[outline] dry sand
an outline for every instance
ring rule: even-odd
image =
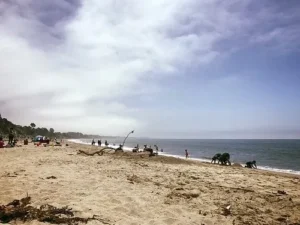
[[[69,206],[76,210],[78,216],[87,217],[98,215],[107,220],[108,224],[129,225],[147,224],[168,225],[202,224],[209,225],[216,224],[220,225],[235,224],[268,224],[300,224],[300,179],[296,176],[242,168],[214,165],[166,157],[150,157],[143,153],[106,153],[101,156],[86,156],[77,154],[78,150],[93,152],[100,148],[70,143],[70,147],[36,147],[32,145],[8,149],[0,149],[0,204],[6,204],[14,199],[25,197],[27,193],[32,197],[32,205],[37,206],[48,203],[57,206]],[[276,192],[283,189],[288,195],[281,195]],[[98,221],[91,221],[87,224],[103,224]],[[40,222],[33,221],[26,224],[37,224]],[[54,175],[57,179],[46,179]],[[230,206],[229,210],[224,209]]]

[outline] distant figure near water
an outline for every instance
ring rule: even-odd
[[[132,152],[138,152],[139,150],[139,144],[137,144],[137,146],[133,148]]]
[[[153,150],[150,145],[150,147],[147,147],[147,145],[144,145],[144,147],[143,151],[146,152],[150,152],[150,155],[153,155]]]
[[[253,168],[257,169],[256,163],[255,159],[254,161],[250,162],[252,161],[247,162],[245,166],[247,168]]]
[[[95,145],[95,142],[93,138],[92,143],[92,145]]]
[[[102,143],[101,140],[98,140],[98,146],[101,146]]]
[[[189,157],[189,153],[188,153],[187,149],[185,149],[185,153],[186,159]]]
[[[123,145],[120,144],[118,148],[115,149],[116,152],[119,151],[123,152]]]
[[[105,141],[105,146],[108,146],[109,145],[106,139]]]
[[[156,150],[157,155],[159,151],[159,149],[157,145],[154,145],[154,146]]]

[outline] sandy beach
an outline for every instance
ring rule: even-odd
[[[32,206],[39,206],[43,204],[49,204],[57,206],[69,206],[75,210],[77,215],[83,217],[100,216],[104,221],[91,221],[87,224],[148,225],[203,224],[207,225],[258,224],[270,225],[275,224],[293,225],[300,224],[300,176],[257,170],[253,170],[234,166],[230,167],[160,156],[150,157],[144,153],[105,153],[101,156],[97,155],[89,156],[78,154],[79,149],[91,153],[99,149],[98,147],[69,143],[69,146],[55,147],[36,147],[31,143],[27,146],[5,149],[0,149],[0,205],[4,205],[15,199],[19,199],[28,195],[32,197]],[[25,224],[41,224],[41,222],[33,221]],[[285,191],[287,194],[279,194],[278,191]]]

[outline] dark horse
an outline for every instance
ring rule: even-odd
[[[220,161],[222,165],[227,165],[228,162],[228,165],[231,165],[230,158],[230,154],[228,153],[223,153],[219,158],[219,163]]]
[[[222,154],[218,153],[216,154],[212,157],[212,159],[211,163],[216,163],[217,160],[219,164],[219,159]]]

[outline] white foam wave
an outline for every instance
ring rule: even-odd
[[[291,174],[300,175],[300,171],[298,171],[286,169],[273,168],[268,166],[258,166],[258,169],[270,171],[275,172],[286,173]],[[185,156],[172,154],[163,152],[159,152],[159,155],[165,156],[178,158],[181,159],[186,159]],[[90,142],[85,142],[79,139],[69,139],[68,141],[75,143],[88,145],[92,145],[91,144]],[[188,159],[190,160],[202,162],[206,162],[207,163],[212,161],[208,159],[198,158],[194,158],[192,157]],[[131,152],[133,148],[125,146],[123,148],[124,151],[129,151]],[[117,146],[119,145],[108,145],[108,147],[115,148],[119,147]],[[101,146],[105,147],[105,145],[103,143]],[[95,143],[96,146],[99,144]],[[138,149],[141,151],[142,151],[142,149]],[[246,166],[242,164],[240,164],[243,166]]]

